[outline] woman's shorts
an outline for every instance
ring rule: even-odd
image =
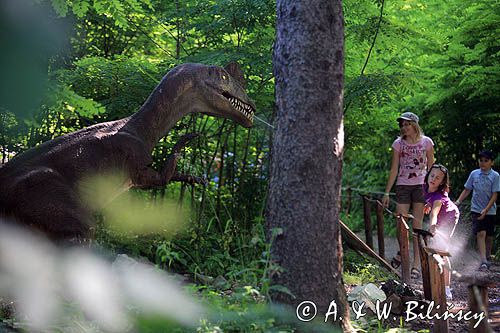
[[[424,203],[425,203],[424,195],[423,190],[423,185],[396,185],[395,189],[396,195],[396,202],[399,204]]]

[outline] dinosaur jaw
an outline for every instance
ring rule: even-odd
[[[241,125],[245,127],[251,127],[253,124],[253,119],[255,111],[255,107],[253,105],[246,103],[235,97],[223,91],[222,96],[228,100],[233,110],[237,112],[236,116],[234,120],[238,122]]]
[[[211,116],[221,117],[233,120],[243,127],[248,128],[253,127],[253,119],[255,110],[255,106],[252,101],[245,102],[226,91],[212,88],[212,92],[217,97],[211,100],[211,106],[209,110],[205,109],[201,113]]]

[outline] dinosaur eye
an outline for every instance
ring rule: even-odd
[[[222,77],[223,80],[226,80],[227,78],[227,76],[223,74]]]

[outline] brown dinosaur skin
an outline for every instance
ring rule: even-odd
[[[92,211],[81,199],[81,184],[85,177],[119,171],[125,175],[124,183],[116,189],[118,193],[131,187],[147,188],[161,187],[177,176],[175,172],[177,153],[194,135],[185,136],[176,145],[159,172],[153,169],[151,153],[157,142],[169,132],[179,119],[188,114],[198,112],[233,120],[245,127],[251,127],[255,106],[245,92],[242,72],[237,65],[231,64],[225,68],[198,64],[183,64],[172,69],[161,81],[138,112],[126,118],[91,126],[46,142],[14,158],[0,168],[0,221],[12,221],[35,228],[55,241],[91,239],[93,227]]]

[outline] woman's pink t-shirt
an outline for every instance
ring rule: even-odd
[[[409,144],[399,136],[393,143],[391,147],[399,153],[399,170],[396,185],[419,185],[424,183],[427,167],[427,157],[426,152],[431,149],[434,145],[433,141],[428,136],[423,136],[420,141],[414,144]]]

